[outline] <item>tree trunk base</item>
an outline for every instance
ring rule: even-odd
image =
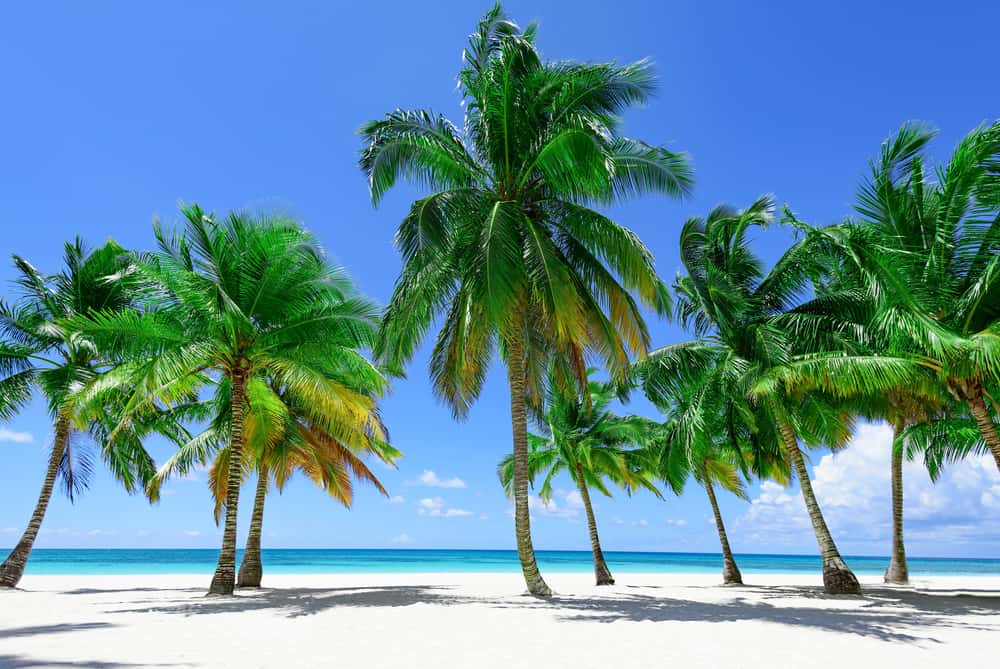
[[[825,593],[837,595],[844,594],[861,594],[861,587],[856,577],[851,570],[845,567],[840,567],[832,565],[824,565],[823,574],[824,589]]]
[[[235,587],[235,580],[232,572],[221,572],[217,570],[214,575],[206,596],[229,596],[233,595]]]
[[[545,582],[540,577],[536,582],[527,582],[528,590],[528,594],[535,597],[546,598],[553,596],[553,592]]]
[[[16,588],[22,576],[22,569],[10,568],[5,564],[0,569],[0,587],[7,588]]]
[[[743,585],[742,577],[740,571],[735,565],[726,565],[723,571],[724,585]]]
[[[603,553],[599,551],[597,557],[595,560],[595,580],[597,586],[614,585],[615,581],[603,557]]]
[[[260,588],[262,577],[262,566],[260,560],[250,560],[244,559],[239,570],[237,582],[237,587],[242,588]]]
[[[908,569],[905,560],[901,562],[892,557],[888,567],[884,575],[884,583],[891,584],[904,585],[908,584]]]
[[[12,550],[10,554],[0,567],[0,587],[15,588],[18,584],[22,577],[30,550],[30,546],[26,548],[20,543]]]

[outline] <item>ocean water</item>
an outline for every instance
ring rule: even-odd
[[[262,558],[267,572],[292,574],[327,573],[506,572],[517,572],[520,566],[514,550],[296,549],[263,549]],[[219,551],[211,549],[37,549],[32,552],[26,574],[74,575],[195,573],[210,575],[214,569]],[[718,573],[721,569],[721,555],[704,553],[610,552],[604,553],[612,571],[626,573]],[[1000,559],[908,558],[910,575],[1000,575]],[[736,558],[743,573],[816,573],[820,571],[819,556],[738,554]],[[591,554],[587,551],[536,551],[541,569],[548,572],[588,572],[592,570]],[[845,558],[856,574],[883,574],[888,562],[887,557],[856,556]]]

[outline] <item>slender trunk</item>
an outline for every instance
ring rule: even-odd
[[[62,414],[57,421],[54,441],[44,481],[32,515],[26,528],[18,543],[0,567],[0,587],[16,587],[22,577],[28,559],[48,506],[54,485],[70,436],[71,428],[69,417]]]
[[[530,594],[543,597],[551,596],[552,592],[539,572],[532,544],[530,532],[530,519],[528,503],[528,463],[527,425],[525,403],[525,365],[523,349],[520,341],[511,340],[508,344],[508,359],[507,363],[510,392],[511,415],[513,436],[515,529],[518,553],[527,587]]]
[[[813,490],[807,469],[795,435],[790,425],[783,421],[779,426],[784,443],[799,481],[804,502],[811,520],[822,557],[824,589],[827,594],[858,594],[862,591],[856,577],[843,560],[830,533]]]
[[[232,414],[231,437],[225,508],[226,512],[222,544],[217,567],[208,591],[208,595],[232,595],[235,587],[235,561],[237,533],[237,514],[242,472],[243,429],[246,377],[242,369],[233,373],[231,394]]]
[[[983,396],[980,394],[967,399],[967,403],[980,430],[993,456],[997,466],[1000,470],[1000,436],[986,406]]]
[[[723,576],[725,585],[743,585],[742,578],[731,550],[721,514],[712,484],[706,473],[703,472],[704,486],[709,498],[721,544],[723,559]]]
[[[903,494],[902,471],[902,448],[897,448],[895,442],[904,426],[898,424],[894,429],[894,438],[891,453],[892,528],[892,552],[890,562],[884,576],[884,582],[894,584],[908,584],[908,573],[903,536]]]
[[[595,516],[593,512],[589,491],[585,481],[583,469],[581,463],[576,463],[575,470],[578,487],[586,513],[591,544],[595,573],[596,585],[611,585],[615,582],[604,558],[599,539]]]
[[[261,583],[262,576],[261,543],[262,526],[265,500],[267,492],[269,479],[269,473],[265,464],[261,463],[258,468],[258,478],[254,503],[246,546],[242,562],[238,573],[237,586],[242,588],[246,587],[259,588]]]

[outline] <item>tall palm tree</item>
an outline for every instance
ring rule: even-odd
[[[616,416],[610,406],[619,397],[615,384],[590,381],[586,396],[566,394],[553,368],[547,387],[544,415],[537,421],[543,435],[529,434],[528,477],[532,485],[539,476],[544,476],[539,492],[540,498],[546,502],[552,499],[554,477],[563,472],[568,474],[579,492],[586,516],[593,557],[597,585],[613,585],[614,580],[603,556],[590,494],[591,487],[611,497],[605,480],[631,491],[642,487],[659,496],[659,492],[646,472],[635,465],[631,456],[644,442],[650,432],[650,420],[635,416]],[[514,466],[513,455],[508,455],[499,463],[498,472],[502,484],[509,495],[513,492]]]
[[[433,192],[414,203],[395,234],[404,264],[383,320],[377,352],[385,362],[402,367],[437,317],[442,317],[430,367],[435,393],[449,404],[457,419],[465,415],[478,395],[495,349],[507,365],[513,439],[515,531],[522,570],[530,593],[544,597],[551,592],[538,571],[531,542],[528,507],[528,449],[526,404],[537,403],[546,367],[554,356],[563,362],[565,383],[585,387],[586,354],[598,354],[613,375],[623,375],[632,354],[645,352],[649,340],[642,313],[629,291],[662,315],[669,309],[668,292],[655,272],[652,256],[636,235],[590,207],[651,192],[680,197],[692,187],[691,169],[685,156],[620,135],[620,113],[650,97],[656,81],[646,61],[625,65],[543,61],[535,45],[536,25],[520,30],[497,5],[484,16],[464,53],[465,66],[458,75],[466,114],[463,128],[429,111],[396,111],[361,127],[364,144],[360,159],[375,205],[401,176]]]
[[[678,313],[699,339],[653,350],[643,368],[645,393],[657,404],[670,404],[671,387],[694,377],[702,368],[716,369],[717,382],[727,388],[732,399],[727,418],[742,423],[750,434],[757,462],[784,457],[797,477],[822,557],[824,589],[831,594],[858,593],[861,587],[837,549],[811,485],[802,447],[823,445],[834,450],[845,444],[851,433],[852,417],[842,401],[821,391],[830,385],[839,386],[845,395],[870,376],[855,369],[862,365],[879,366],[879,361],[838,353],[832,342],[821,342],[823,329],[815,326],[820,319],[795,312],[795,300],[818,267],[814,264],[807,238],[794,244],[767,273],[749,247],[746,235],[751,226],[765,227],[772,218],[773,202],[764,196],[740,212],[725,206],[716,207],[706,219],[696,218],[686,221],[681,236],[681,257],[688,274],[677,279]],[[799,357],[807,360],[819,390],[801,393],[782,376],[788,364]],[[834,355],[814,356],[815,350],[834,351]],[[836,332],[825,336],[834,340]]]
[[[64,269],[56,275],[44,275],[26,260],[14,255],[19,299],[14,305],[0,301],[0,418],[9,419],[30,400],[33,390],[41,391],[54,423],[54,439],[41,491],[24,533],[0,568],[0,586],[13,587],[18,584],[43,521],[56,481],[61,480],[71,501],[87,486],[93,467],[93,455],[88,444],[97,443],[101,457],[128,492],[140,491],[156,468],[142,445],[142,438],[153,430],[181,440],[185,432],[165,414],[154,410],[136,414],[127,426],[117,430],[113,419],[125,396],[113,391],[99,392],[84,401],[77,390],[94,384],[108,368],[109,361],[100,348],[66,324],[67,319],[99,310],[119,311],[130,306],[133,295],[125,272],[127,252],[113,241],[89,251],[80,238],[64,246]]]
[[[137,258],[132,270],[143,283],[144,309],[119,312],[101,311],[78,323],[82,330],[110,347],[127,362],[110,374],[108,383],[136,389],[129,411],[151,404],[174,404],[180,396],[211,385],[227,384],[230,399],[229,456],[226,474],[225,518],[222,548],[208,594],[232,594],[235,584],[236,523],[240,485],[243,475],[246,405],[249,382],[256,377],[267,378],[297,406],[308,409],[310,420],[332,434],[338,434],[337,416],[344,407],[345,387],[327,374],[327,360],[338,359],[359,375],[372,375],[373,366],[361,356],[349,358],[342,355],[342,341],[349,338],[357,348],[370,345],[371,323],[378,313],[372,303],[356,295],[343,271],[328,264],[314,237],[293,220],[278,215],[233,213],[220,220],[195,206],[183,207],[184,228],[172,235],[155,226],[159,251]]]

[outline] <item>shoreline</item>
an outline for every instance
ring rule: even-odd
[[[592,574],[550,573],[544,575],[557,595],[544,601],[525,595],[521,574],[484,572],[264,574],[264,589],[238,591],[234,597],[204,597],[209,578],[202,574],[67,576],[26,575],[19,590],[0,592],[0,667],[61,667],[74,662],[86,666],[131,667],[315,667],[333,663],[372,669],[410,667],[509,669],[531,658],[535,667],[609,668],[625,661],[635,666],[730,667],[787,666],[830,667],[940,667],[944,663],[989,666],[1000,627],[1000,576],[915,577],[911,586],[884,586],[880,577],[862,576],[863,596],[824,596],[819,575],[744,573],[747,586],[720,586],[721,574],[616,574],[616,586],[594,587]]]
[[[276,575],[368,574],[475,573],[521,573],[515,550],[477,549],[308,549],[264,548],[262,554],[265,572]],[[218,556],[217,549],[38,549],[32,552],[25,575],[50,576],[112,576],[176,574],[208,575],[214,572]],[[660,574],[713,575],[722,572],[722,556],[717,553],[630,551],[607,551],[604,556],[614,574]],[[1000,576],[1000,560],[993,558],[932,558],[910,557],[908,561],[911,577],[918,578],[945,576]],[[791,574],[814,575],[822,573],[819,555],[799,554],[763,554],[739,553],[735,557],[743,573],[769,575]],[[590,550],[541,550],[535,552],[542,574],[590,574],[594,568]],[[845,556],[847,563],[858,576],[881,576],[889,563],[888,557]],[[243,551],[237,550],[238,561]]]

